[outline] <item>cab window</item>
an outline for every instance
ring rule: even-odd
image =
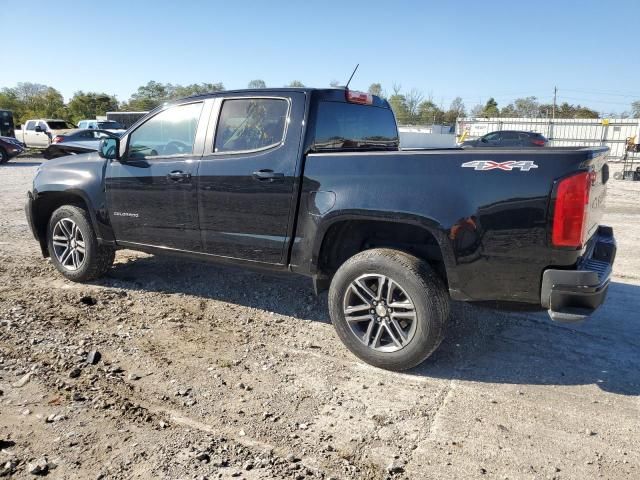
[[[193,153],[193,147],[200,115],[203,107],[203,102],[171,107],[159,113],[143,124],[132,133],[129,140],[128,157],[138,159],[142,158],[172,156],[177,155],[188,155]]]
[[[286,99],[249,98],[245,99],[230,99],[223,102],[215,137],[214,152],[235,152],[259,150],[269,148],[280,144],[284,139],[286,120],[288,115],[289,103]]]

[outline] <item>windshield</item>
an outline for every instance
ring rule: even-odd
[[[124,126],[117,122],[113,121],[110,121],[106,122],[98,122],[97,125],[99,129],[124,129]]]
[[[71,124],[70,122],[62,121],[47,121],[47,123],[50,129],[54,130],[65,129],[71,129],[76,128],[75,125]]]

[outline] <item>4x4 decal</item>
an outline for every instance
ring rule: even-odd
[[[519,169],[522,171],[529,171],[538,167],[539,166],[532,161],[514,161],[498,162],[487,160],[483,160],[479,161],[472,161],[461,164],[461,167],[466,168],[472,168],[477,171],[484,171],[497,169],[501,170],[510,171],[515,169]]]

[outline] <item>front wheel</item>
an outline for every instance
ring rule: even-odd
[[[380,248],[363,251],[348,259],[338,270],[332,280],[329,292],[329,308],[332,321],[338,335],[350,351],[369,364],[386,369],[399,371],[411,368],[421,363],[435,351],[443,339],[445,326],[449,313],[449,297],[444,283],[426,262],[416,257],[400,251]]]
[[[7,152],[1,147],[0,148],[0,164],[3,164],[9,161],[9,156]]]
[[[87,211],[77,206],[65,205],[54,211],[49,221],[48,228],[48,248],[54,266],[67,278],[73,281],[82,282],[92,280],[105,274],[114,262],[115,250],[111,247],[99,245],[98,241],[90,221]]]

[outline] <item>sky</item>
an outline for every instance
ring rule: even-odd
[[[0,87],[11,87],[20,82],[42,83],[58,89],[67,99],[77,90],[112,93],[125,102],[137,88],[151,80],[181,84],[222,82],[227,89],[244,88],[251,79],[261,79],[275,88],[296,79],[311,87],[326,87],[334,79],[344,85],[355,65],[360,64],[350,88],[366,90],[370,84],[378,81],[389,95],[395,83],[405,91],[416,88],[446,108],[454,97],[461,96],[468,110],[493,96],[501,107],[518,97],[535,96],[542,102],[551,102],[555,85],[558,89],[558,102],[579,103],[604,113],[630,110],[630,102],[640,99],[640,62],[637,57],[639,39],[634,24],[640,16],[640,0],[592,1],[547,0],[525,1],[376,1],[250,1],[130,0],[41,2],[0,0],[2,55],[0,65]]]

